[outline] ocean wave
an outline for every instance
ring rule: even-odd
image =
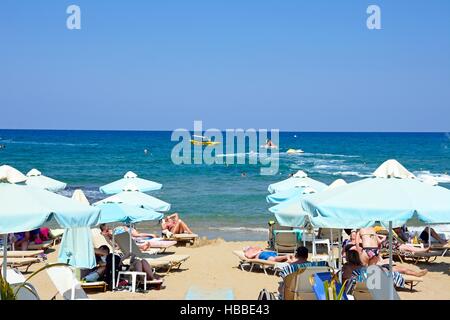
[[[450,175],[446,173],[431,173],[430,171],[424,170],[426,171],[418,171],[412,172],[420,179],[432,178],[435,180],[439,183],[450,183]]]
[[[2,140],[1,139],[2,143],[16,144],[38,145],[42,145],[59,146],[97,146],[100,144],[94,143],[72,143],[48,142],[28,141],[15,141],[11,139],[5,139],[7,140]]]
[[[270,231],[266,228],[261,228],[239,227],[209,227],[208,229],[212,230],[229,231],[233,232],[238,231],[242,231],[259,232],[266,232]]]
[[[316,156],[329,157],[333,157],[350,158],[357,158],[361,156],[357,155],[349,155],[339,154],[321,153],[305,153],[307,152],[301,154],[304,156]]]
[[[371,175],[373,174],[364,173],[356,171],[337,171],[317,170],[308,170],[311,172],[317,173],[325,175],[342,176],[354,176],[364,178],[373,176]]]
[[[248,155],[251,156],[256,156],[260,154],[257,152],[249,152],[247,153],[238,153],[222,154],[218,154],[214,157],[244,157]]]

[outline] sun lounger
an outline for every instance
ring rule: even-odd
[[[178,243],[185,243],[187,242],[194,243],[198,236],[197,234],[171,234],[170,237],[167,238],[167,240],[171,241],[175,241]]]
[[[316,300],[316,297],[313,291],[310,280],[311,276],[317,273],[326,272],[330,272],[333,270],[329,267],[325,266],[313,267],[302,268],[292,273],[287,275],[284,279],[283,284],[283,300]]]
[[[61,296],[66,300],[84,300],[89,299],[82,287],[80,282],[76,278],[74,272],[72,268],[68,266],[57,266],[46,269],[46,271],[49,277]]]
[[[160,249],[161,254],[162,253],[166,251],[169,248],[176,245],[177,243],[177,241],[167,240],[157,240],[151,239],[153,240],[146,241],[151,244],[150,245],[151,248]]]
[[[414,264],[418,264],[416,263],[421,262],[429,263],[434,262],[437,258],[438,257],[442,256],[442,253],[438,251],[420,252],[421,253],[414,252],[416,253],[410,252],[398,252],[397,250],[396,255],[402,260],[411,259]]]
[[[274,240],[275,252],[276,250],[278,254],[283,253],[287,253],[291,254],[295,253],[295,252],[297,248],[298,234],[296,231],[292,230],[277,230],[276,232],[275,230]]]
[[[139,258],[144,259],[154,268],[167,268],[167,273],[171,271],[172,268],[180,268],[181,264],[187,260],[191,256],[187,255],[166,255],[156,254],[148,252],[142,252],[139,248],[134,241],[131,241],[132,247],[131,245],[132,252],[135,256]],[[126,255],[130,253],[129,239],[129,233],[125,232],[115,236],[115,239],[122,252]]]
[[[17,250],[15,251],[8,251],[7,253],[7,257],[10,258],[23,258],[38,257],[38,256],[43,254],[45,252],[42,250]],[[0,257],[3,257],[3,251],[0,251]]]
[[[50,248],[55,245],[55,241],[54,239],[52,240],[43,241],[42,243],[38,244],[32,241],[28,244],[28,250],[44,250],[44,251]]]
[[[246,265],[250,266],[250,267],[249,271],[252,272],[254,266],[257,266],[263,269],[264,273],[267,274],[267,269],[272,269],[275,274],[275,270],[274,268],[278,263],[274,261],[265,260],[259,259],[251,259],[247,258],[242,250],[236,250],[232,252],[240,259],[239,268],[240,266],[241,270],[245,271],[244,266]]]
[[[32,264],[41,262],[41,259],[33,257],[21,258],[10,258],[8,257],[7,261],[7,265],[13,268],[16,267],[26,267],[25,272],[27,272],[29,268]],[[3,264],[3,260],[1,258],[0,263],[1,266]]]
[[[402,275],[405,280],[405,285],[408,285],[411,292],[413,289],[413,288],[421,282],[423,282],[423,278],[421,277],[417,277],[410,275]]]
[[[94,282],[81,282],[81,288],[85,290],[90,290],[99,289],[103,292],[106,292],[107,288],[107,283],[103,281],[96,281]]]
[[[392,280],[389,277],[387,272],[381,271],[376,274],[379,278],[375,283],[379,284],[373,287],[367,285],[367,280],[362,281],[358,281],[347,294],[351,294],[354,298],[354,300],[390,300],[390,294],[391,288],[393,293],[393,300],[401,300],[397,292],[393,286]],[[412,278],[409,279],[412,280]]]

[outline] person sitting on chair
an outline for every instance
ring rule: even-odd
[[[101,234],[105,237],[110,241],[112,241],[112,237],[113,233],[113,231],[115,236],[116,235],[123,232],[129,232],[129,228],[125,226],[120,226],[114,229],[114,231],[106,225],[107,224],[100,224],[100,226]],[[141,233],[137,232],[134,228],[131,228],[131,234],[133,239],[136,237],[149,237],[154,238],[157,236],[153,234],[143,233]],[[139,248],[143,251],[150,250],[151,246],[150,242],[144,242],[142,243],[136,243]]]

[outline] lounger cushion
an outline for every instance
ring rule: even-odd
[[[39,263],[40,261],[40,259],[36,258],[28,257],[30,258],[9,258],[7,259],[7,263],[8,265],[21,266],[28,265],[34,263]],[[0,263],[1,265],[3,261],[0,261]]]
[[[53,240],[47,240],[49,241],[45,241],[40,244],[35,244],[34,242],[30,242],[28,246],[28,249],[31,250],[44,250],[50,248],[53,244]]]
[[[184,240],[190,240],[198,238],[198,235],[196,234],[172,234],[171,238],[170,239],[181,241]]]
[[[163,240],[149,240],[150,246],[153,248],[168,248],[172,246],[176,245],[177,241]]]
[[[41,250],[23,250],[25,251],[20,250],[16,250],[14,251],[8,251],[7,254],[8,259],[9,257],[14,258],[12,257],[18,258],[35,257],[41,254],[45,251]],[[0,251],[0,257],[3,257],[3,251]]]

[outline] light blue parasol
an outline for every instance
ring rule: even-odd
[[[140,178],[133,172],[130,171],[125,174],[123,178],[116,181],[100,187],[100,191],[105,194],[116,194],[122,192],[126,186],[131,184],[136,187],[138,191],[142,192],[146,192],[158,190],[162,188],[162,184],[148,180]]]

